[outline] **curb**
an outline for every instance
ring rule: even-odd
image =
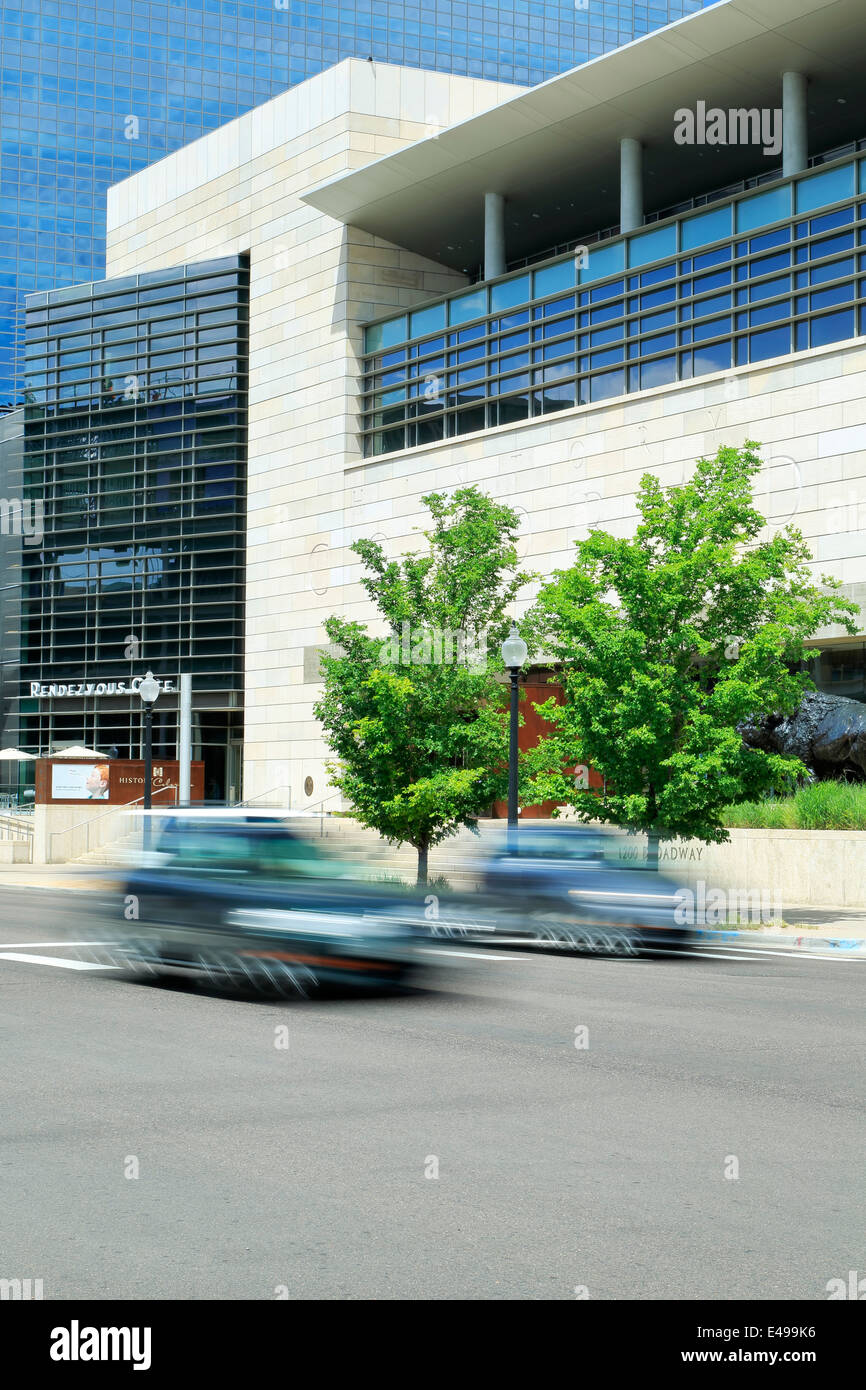
[[[710,944],[765,944],[771,946],[784,946],[788,948],[799,948],[806,951],[813,947],[843,951],[866,952],[866,937],[847,938],[814,936],[803,932],[797,935],[760,934],[752,931],[696,929],[696,936]]]

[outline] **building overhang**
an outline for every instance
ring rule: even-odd
[[[483,194],[496,191],[506,197],[505,227],[509,262],[619,222],[619,141],[626,136],[642,142],[646,213],[668,208],[685,199],[780,166],[782,157],[763,155],[760,145],[681,145],[674,140],[675,113],[679,108],[780,109],[782,74],[790,69],[808,76],[809,151],[831,149],[866,133],[862,94],[866,57],[866,7],[863,0],[719,0],[719,3],[509,99],[495,107],[306,193],[304,201],[336,219],[463,272],[480,264],[483,253]]]

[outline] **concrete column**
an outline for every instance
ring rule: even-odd
[[[178,745],[177,749],[179,768],[178,800],[181,805],[189,805],[191,798],[191,735],[192,683],[190,674],[184,672],[180,677],[180,685],[178,705]]]
[[[620,140],[620,209],[620,229],[622,233],[634,231],[642,226],[644,217],[643,200],[642,147],[639,141],[627,137]]]
[[[782,79],[783,141],[783,176],[788,177],[808,168],[807,78],[802,72],[784,72]]]
[[[484,193],[484,279],[488,280],[506,274],[504,213],[505,200],[503,195],[496,193]]]

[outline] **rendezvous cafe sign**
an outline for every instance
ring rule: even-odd
[[[72,682],[67,684],[53,683],[30,682],[30,696],[36,698],[79,698],[89,696],[118,696],[136,694],[144,677],[136,677],[129,680],[93,681]],[[159,680],[160,693],[175,693],[177,689],[175,678]]]

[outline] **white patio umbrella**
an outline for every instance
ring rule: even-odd
[[[7,761],[15,761],[19,762],[35,760],[35,755],[30,754],[25,751],[15,748],[9,747],[0,749],[0,760]]]
[[[106,755],[92,749],[79,745],[74,745],[58,751],[50,756],[57,758],[81,758],[86,757],[91,758],[105,759]]]

